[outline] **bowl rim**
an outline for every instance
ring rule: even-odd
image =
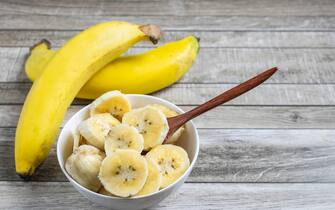
[[[193,168],[198,157],[200,144],[198,130],[192,120],[188,121],[187,124],[191,125],[191,126],[195,132],[194,133],[195,139],[194,139],[196,146],[194,156],[188,169],[174,182],[168,186],[155,192],[145,195],[123,198],[125,197],[112,196],[104,195],[97,192],[92,191],[84,187],[72,178],[66,171],[64,166],[61,161],[61,153],[60,149],[61,143],[60,138],[64,135],[63,131],[66,126],[73,118],[77,117],[80,113],[89,108],[90,104],[88,104],[76,112],[71,118],[67,120],[60,132],[57,142],[57,157],[58,163],[63,173],[70,182],[74,184],[87,193],[92,194],[96,196],[108,199],[125,200],[133,200],[145,198],[158,194],[162,193],[173,187],[183,179],[187,175],[189,175]],[[183,110],[173,103],[167,100],[157,97],[149,95],[139,94],[124,94],[128,97],[137,97],[148,98],[160,101],[161,102],[166,103],[170,105],[179,113],[184,113]],[[65,165],[65,160],[64,163]]]

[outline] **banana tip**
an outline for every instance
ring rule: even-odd
[[[30,48],[30,52],[36,47],[40,45],[41,44],[42,44],[46,45],[47,49],[50,49],[51,47],[51,42],[50,41],[46,39],[43,39],[41,40],[32,46]]]
[[[162,34],[161,28],[157,25],[151,24],[147,24],[139,27],[142,32],[148,36],[150,40],[153,44],[157,44],[158,40],[161,38]]]
[[[30,181],[32,176],[30,175],[17,173],[18,176],[24,181]]]

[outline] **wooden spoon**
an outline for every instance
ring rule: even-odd
[[[262,83],[274,74],[278,69],[275,67],[270,69],[240,84],[208,101],[197,107],[187,112],[174,117],[167,118],[168,123],[169,127],[169,130],[167,134],[163,143],[166,143],[167,139],[172,136],[175,132],[177,130],[187,122],[192,119],[200,115],[205,112],[233,99],[254,88]]]

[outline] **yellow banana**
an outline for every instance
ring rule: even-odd
[[[198,41],[194,36],[190,36],[181,40],[169,43],[157,48],[141,54],[121,57],[113,61],[103,68],[90,79],[83,87],[77,96],[79,98],[94,99],[106,92],[112,90],[119,90],[124,93],[131,93],[146,94],[157,91],[170,85],[178,80],[188,71],[196,57],[199,48]],[[33,81],[41,75],[44,70],[43,66],[48,62],[57,51],[50,50],[50,43],[45,40],[35,45],[31,50],[31,53],[25,64],[25,70],[29,79]]]
[[[67,109],[81,88],[88,80],[91,76],[108,63],[123,53],[130,47],[138,42],[149,38],[154,41],[158,39],[160,35],[159,27],[151,25],[141,26],[124,22],[106,22],[91,27],[80,33],[71,39],[49,60],[44,68],[43,73],[34,83],[31,88],[24,103],[17,127],[15,141],[15,154],[16,172],[23,177],[28,177],[32,175],[36,169],[46,157],[55,139],[59,127]]]
[[[28,78],[32,81],[33,81],[41,75],[44,70],[45,67],[48,62],[56,53],[57,52],[53,50],[49,50],[51,47],[51,43],[47,40],[45,38],[30,48],[30,52],[27,59],[25,63],[25,71]]]

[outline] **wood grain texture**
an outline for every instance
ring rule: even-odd
[[[335,182],[335,158],[334,154],[335,144],[334,136],[335,130],[323,129],[200,129],[199,132],[201,145],[199,157],[195,166],[188,180],[190,182]],[[20,179],[15,173],[13,147],[15,128],[0,128],[1,137],[0,142],[0,181],[19,181]],[[37,172],[36,176],[32,178],[35,181],[65,181],[66,179],[59,167],[54,146],[47,159]]]
[[[307,209],[320,210],[332,210],[335,197],[335,184],[211,184],[187,183],[157,206],[150,209],[167,209],[171,210],[184,209],[211,209],[215,210],[228,209],[234,210],[251,209],[259,210],[264,209],[282,209],[303,210]],[[30,182],[26,183],[22,182],[0,182],[0,208],[3,209],[62,209],[104,209],[90,202],[82,196],[68,183],[42,183]]]
[[[285,84],[263,84],[256,89],[245,94],[227,103],[230,105],[308,105],[328,105],[326,106],[335,105],[335,85],[307,85]],[[170,87],[155,93],[153,95],[170,101],[178,105],[198,105],[235,86],[237,84],[175,84]],[[23,104],[25,98],[31,86],[31,83],[0,83],[0,105]],[[72,103],[83,105],[90,103],[90,100],[77,99]]]
[[[43,1],[3,0],[0,4],[0,190],[0,209],[102,209],[81,196],[66,180],[58,165],[54,146],[46,161],[31,182],[21,182],[14,169],[14,142],[15,128],[24,98],[31,84],[24,75],[23,66],[29,47],[42,38],[49,38],[57,48],[79,31],[103,21],[118,20],[140,23],[152,23],[161,25],[166,32],[161,44],[193,34],[201,38],[201,49],[197,60],[189,73],[177,84],[153,95],[167,99],[188,110],[196,105],[270,67],[278,66],[281,70],[264,85],[224,106],[217,108],[194,121],[199,128],[201,147],[198,160],[186,184],[178,191],[153,209],[257,209],[333,210],[335,205],[335,123],[335,0],[256,0],[251,2],[247,0],[198,0],[186,1],[172,0],[88,1],[47,0]],[[66,116],[65,121],[89,101],[76,100]],[[130,54],[144,51],[152,47],[149,43],[141,43],[131,50]]]
[[[226,0],[222,1],[218,0],[199,0],[187,1],[171,0],[167,1],[161,0],[149,1],[145,0],[121,1],[105,1],[101,0],[95,1],[68,1],[64,0],[56,1],[49,0],[41,2],[39,1],[30,1],[28,5],[23,1],[9,1],[7,0],[0,3],[1,12],[6,15],[19,13],[28,14],[43,14],[53,16],[95,16],[122,15],[126,15],[139,16],[148,14],[162,16],[168,15],[183,16],[217,15],[252,16],[330,16],[334,15],[335,11],[335,3],[331,0],[322,0],[317,4],[312,0],[285,0],[279,1],[273,0],[269,1],[265,0],[256,0],[251,3],[247,0],[241,0],[237,2]]]
[[[197,127],[202,128],[292,128],[314,128],[335,128],[334,120],[335,116],[335,106],[275,106],[220,106],[202,115],[194,120]],[[15,127],[21,110],[22,105],[0,105],[0,127]],[[84,106],[81,105],[74,105],[69,108],[64,120],[66,121],[76,112]],[[185,105],[179,107],[186,111],[188,111],[196,106],[183,106]]]
[[[21,12],[12,12],[14,13],[0,16],[0,30],[82,30],[96,24],[106,21],[124,21],[136,23],[147,23],[158,24],[165,30],[173,30],[220,31],[237,31],[241,30],[262,31],[335,31],[335,16],[234,16],[175,16],[116,16],[112,14],[108,16],[96,16],[92,15],[86,16],[57,15],[55,16],[44,14],[25,14]]]
[[[278,66],[280,70],[275,76],[269,79],[266,83],[286,83],[309,84],[314,84],[335,83],[335,73],[334,69],[335,63],[335,49],[291,49],[271,48],[267,49],[259,48],[201,48],[198,57],[190,71],[181,79],[180,83],[239,83],[246,80],[255,75],[263,70],[270,68],[274,66]],[[23,68],[25,59],[28,53],[28,48],[8,48],[4,47],[0,49],[0,82],[15,82],[28,81],[24,73]],[[143,52],[146,49],[140,48],[134,48],[129,50],[128,54]]]
[[[177,40],[193,34],[201,39],[200,43],[201,47],[226,48],[268,48],[272,47],[289,48],[335,48],[335,33],[331,32],[321,31],[317,32],[313,31],[308,32],[302,31],[292,31],[288,32],[284,31],[200,31],[194,30],[180,31],[170,30],[165,32],[157,46],[167,42]],[[0,47],[30,47],[42,39],[49,39],[52,43],[53,47],[60,47],[68,40],[80,31],[65,31],[43,30],[2,30],[0,33]],[[141,42],[136,45],[142,47],[152,47],[152,44],[147,42]]]

